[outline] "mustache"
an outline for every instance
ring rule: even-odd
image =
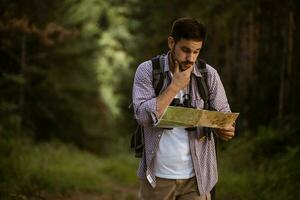
[[[193,65],[195,63],[193,62],[186,61],[181,63],[183,65]]]

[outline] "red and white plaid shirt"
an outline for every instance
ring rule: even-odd
[[[152,187],[156,187],[156,178],[154,174],[154,157],[158,148],[160,139],[163,133],[163,129],[152,126],[158,121],[158,115],[156,109],[156,97],[155,90],[153,87],[152,64],[151,60],[141,63],[136,71],[133,88],[133,102],[135,117],[138,123],[144,126],[145,147],[145,151],[138,170],[138,176],[143,179],[147,178]],[[190,149],[195,173],[200,194],[209,193],[217,182],[218,178],[215,144],[214,138],[210,132],[211,137],[200,137],[196,136],[196,131],[189,131],[189,139]],[[230,107],[228,103],[224,88],[219,76],[216,70],[210,66],[206,65],[208,73],[207,79],[209,90],[209,99],[211,107],[212,107],[218,111],[226,112],[230,112]],[[199,108],[203,108],[204,102],[198,91],[196,76],[202,76],[198,69],[194,67],[191,78],[191,103],[193,107]],[[171,77],[169,69],[168,55],[165,55],[164,60],[164,71],[167,75],[163,85],[162,91],[171,83]]]

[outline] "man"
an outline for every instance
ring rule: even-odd
[[[191,105],[195,108],[203,108],[204,103],[198,91],[196,81],[196,77],[202,76],[196,65],[196,61],[203,44],[206,33],[203,25],[194,19],[190,18],[180,18],[174,22],[172,28],[168,41],[169,52],[164,57],[164,73],[166,73],[166,77],[160,94],[157,97],[153,85],[153,76],[152,61],[147,61],[141,64],[137,69],[135,76],[133,88],[133,103],[136,121],[144,127],[145,146],[144,153],[139,166],[138,175],[141,179],[140,198],[146,200],[151,199],[172,200],[179,199],[198,200],[211,199],[210,192],[215,185],[218,179],[215,147],[215,140],[210,131],[207,138],[201,129],[187,130],[183,128],[163,129],[154,127],[155,124],[174,99],[178,99],[182,104],[187,94],[191,97]],[[209,102],[212,108],[218,111],[231,112],[222,83],[216,70],[207,64],[206,66],[208,72],[207,79],[209,94]],[[219,137],[225,140],[231,139],[234,135],[235,128],[232,126],[216,130]]]

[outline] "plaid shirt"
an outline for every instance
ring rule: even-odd
[[[136,121],[144,127],[145,147],[145,151],[138,170],[138,176],[143,179],[147,178],[147,179],[154,189],[156,185],[156,178],[154,174],[154,157],[158,149],[160,139],[163,133],[163,129],[154,127],[154,125],[158,120],[158,114],[156,108],[156,98],[155,90],[153,87],[152,64],[151,60],[141,63],[136,71],[133,88],[133,103]],[[211,132],[211,137],[199,137],[196,135],[203,134],[200,128],[198,131],[189,131],[189,144],[195,173],[200,194],[204,194],[210,192],[213,187],[217,183],[218,177],[216,157],[215,146],[215,142]],[[207,66],[208,74],[207,81],[208,81],[210,105],[218,111],[226,112],[230,112],[230,108],[227,99],[223,85],[217,72],[215,69],[208,65]],[[191,103],[193,107],[199,108],[203,108],[204,103],[198,91],[196,77],[202,76],[197,67],[194,67],[191,76]],[[168,55],[164,55],[164,72],[167,75],[163,85],[162,92],[170,83],[172,78],[170,73],[168,59]]]

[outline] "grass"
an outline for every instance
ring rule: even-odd
[[[106,197],[102,199],[136,199],[137,178],[136,173],[138,161],[132,154],[122,153],[107,157],[100,157],[72,146],[55,141],[44,143],[36,143],[27,138],[0,137],[0,199],[23,199],[41,199],[40,196],[54,195],[67,195],[80,193],[94,194]],[[221,145],[219,153],[219,182],[217,186],[217,198],[224,200],[257,200],[277,200],[282,199],[289,200],[300,199],[298,192],[300,175],[300,159],[299,136],[298,132],[286,130],[279,130],[269,127],[260,128],[256,133],[250,132]]]
[[[297,143],[293,142],[299,138],[298,133],[287,130],[280,130],[269,127],[262,127],[255,133],[247,133],[242,137],[236,138],[228,143],[224,144],[220,150],[219,157],[219,168],[220,176],[217,188],[217,198],[224,200],[254,200],[258,199],[263,200],[275,200],[279,199],[292,200],[300,198],[298,193],[300,173],[299,174],[300,160],[300,149]]]
[[[44,193],[55,194],[67,194],[74,191],[95,192],[99,194],[113,194],[118,188],[127,187],[137,187],[136,171],[137,167],[137,161],[133,155],[125,154],[121,154],[109,157],[101,157],[80,150],[71,145],[66,145],[59,142],[41,143],[37,144],[26,138],[18,139],[10,139],[0,141],[0,163],[0,174],[2,178],[0,181],[0,199],[14,199],[17,195],[20,199],[30,197]],[[127,195],[132,196],[132,194]]]

